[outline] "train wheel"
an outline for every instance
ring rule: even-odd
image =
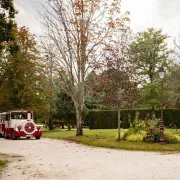
[[[14,134],[14,132],[12,132],[11,137],[13,140],[17,140],[17,138]]]
[[[9,139],[9,137],[6,132],[5,130],[4,135],[5,139]]]
[[[40,139],[40,136],[37,136],[34,138],[39,139]]]

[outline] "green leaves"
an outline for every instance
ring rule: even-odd
[[[6,57],[6,61],[2,61],[0,64],[0,68],[2,69],[0,76],[0,90],[2,98],[0,98],[0,110],[4,110],[22,108],[30,108],[35,110],[39,108],[40,104],[47,104],[43,101],[46,100],[46,91],[42,89],[44,82],[45,77],[42,72],[42,68],[40,64],[37,60],[39,57],[38,51],[36,48],[36,43],[33,36],[31,35],[26,27],[14,30],[16,33],[16,43],[19,49],[16,53],[8,53],[5,50]]]
[[[130,45],[129,52],[131,57],[135,63],[137,69],[138,75],[143,75],[143,78],[145,78],[147,83],[148,82],[152,82],[156,79],[155,75],[156,77],[157,70],[162,64],[167,66],[169,60],[168,59],[170,52],[167,48],[167,44],[166,41],[168,37],[167,35],[162,34],[162,30],[156,30],[150,27],[147,31],[139,33],[134,42]],[[146,75],[147,77],[144,76]]]
[[[14,21],[15,16],[16,12],[14,8],[13,1],[14,0],[0,0],[0,6],[1,10],[0,15],[0,54],[5,49],[12,54],[16,53],[19,49],[19,48],[16,42],[15,32],[16,30],[16,24]]]

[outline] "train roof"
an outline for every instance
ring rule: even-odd
[[[16,109],[14,110],[9,110],[6,112],[4,112],[0,113],[1,114],[5,114],[11,112],[33,112],[33,110],[29,110],[19,109],[20,110]]]
[[[6,112],[26,112],[31,111],[33,110],[28,110],[20,109],[17,109],[13,110],[9,110]]]

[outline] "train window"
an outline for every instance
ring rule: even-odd
[[[11,119],[27,119],[27,113],[23,112],[11,112]]]
[[[10,114],[8,114],[10,113],[6,114],[6,121],[10,121]]]
[[[4,123],[4,122],[6,119],[6,115],[5,114],[1,114],[0,117],[0,122]]]

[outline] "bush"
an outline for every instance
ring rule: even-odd
[[[165,142],[170,143],[180,143],[180,136],[169,131],[170,130],[165,129],[164,134],[164,136]]]
[[[143,130],[140,130],[131,128],[124,134],[123,139],[123,140],[127,141],[136,142],[142,142],[144,137],[146,134],[147,133]]]
[[[100,111],[96,110],[98,111],[90,111],[87,116],[89,127],[89,129],[117,129],[117,112],[115,111]]]
[[[139,130],[131,128],[124,134],[124,135],[122,139],[126,141],[133,142],[142,142],[144,138],[147,135],[145,130]],[[166,143],[180,143],[180,136],[169,131],[170,130],[165,129],[164,134],[164,138]],[[154,135],[154,137],[150,140],[149,138],[148,142],[157,142],[156,137],[156,135]]]
[[[103,110],[92,110],[91,112],[90,110],[87,116],[87,120],[89,125],[89,129],[117,129],[118,120],[117,119],[117,111]],[[121,127],[124,128],[130,128],[130,124],[134,122],[136,115],[137,111],[139,113],[138,118],[141,120],[139,121],[144,120],[146,121],[151,118],[152,111],[147,109],[135,109],[131,110],[121,110],[121,122],[122,120]],[[163,110],[164,114],[164,124],[167,128],[171,123],[175,124],[177,128],[180,128],[180,109],[165,109]],[[155,115],[157,119],[159,119],[161,115],[161,111],[159,110],[155,110]]]
[[[142,120],[139,119],[139,112],[136,112],[134,122],[133,120],[130,124],[130,127],[133,128],[133,129],[138,131],[139,130],[144,130],[145,129],[147,125],[146,126],[146,121]]]
[[[145,134],[145,131],[142,131],[142,133],[138,133],[138,134],[131,135],[127,137],[127,141],[132,142],[142,142]]]

